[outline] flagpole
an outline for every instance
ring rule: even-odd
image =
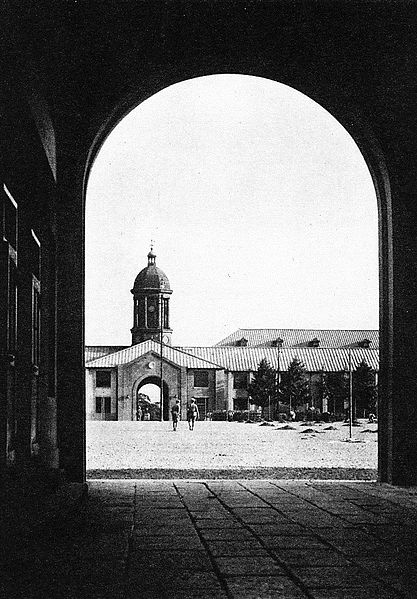
[[[351,351],[349,348],[349,432],[350,440],[352,437],[352,370],[351,355]]]
[[[280,345],[278,342],[278,349],[277,370],[277,390],[276,388],[277,396],[277,417],[279,421],[280,407]]]
[[[160,299],[160,308],[159,312],[160,320],[160,421],[163,422],[163,299],[161,294]]]

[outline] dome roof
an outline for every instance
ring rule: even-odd
[[[168,278],[162,270],[156,266],[155,262],[156,256],[152,250],[148,253],[148,265],[140,271],[135,280],[133,290],[132,288],[132,293],[137,293],[143,290],[158,290],[170,293],[171,291],[170,284]]]

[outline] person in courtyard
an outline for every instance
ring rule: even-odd
[[[145,407],[144,411],[143,420],[148,421],[150,420],[150,415],[149,408],[147,407]]]
[[[140,405],[138,405],[137,410],[137,421],[141,421],[142,419],[142,409]]]
[[[187,410],[187,419],[189,426],[189,430],[193,430],[195,421],[199,418],[199,412],[197,404],[195,402],[194,398],[193,398],[190,403]]]
[[[176,400],[176,403],[172,406],[171,411],[173,427],[173,430],[176,431],[180,414],[180,404],[179,400]]]

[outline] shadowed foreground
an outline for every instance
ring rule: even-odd
[[[230,598],[391,599],[400,597],[414,599],[417,594],[417,521],[416,516],[417,496],[415,492],[367,482],[269,481],[264,480],[238,481],[133,480],[129,481],[97,481],[90,483],[90,495],[82,510],[34,531],[28,529],[3,537],[4,573],[0,580],[0,595],[11,598],[73,599],[83,597],[106,599],[160,598]]]

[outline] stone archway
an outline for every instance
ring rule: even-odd
[[[393,316],[392,307],[392,234],[391,189],[385,160],[377,139],[370,125],[357,109],[328,96],[307,85],[292,86],[314,100],[337,119],[340,124],[346,129],[355,142],[363,156],[373,180],[377,199],[379,216],[380,292],[380,375],[379,379],[380,401],[379,471],[381,480],[390,480],[392,469],[391,439],[393,433],[391,428],[392,416],[392,383],[389,376],[392,371],[392,320]],[[151,79],[142,88],[140,93],[132,93],[125,97],[102,124],[90,148],[87,162],[84,182],[88,179],[89,169],[102,144],[109,133],[131,110],[163,88],[183,80],[179,78],[173,79],[167,76],[166,85],[161,85],[161,78],[156,81]],[[192,78],[213,73],[209,72],[202,73],[198,68]],[[276,79],[280,84],[287,82]],[[253,72],[244,74],[257,75]]]
[[[82,4],[55,9],[20,10],[17,3],[7,3],[3,71],[8,94],[15,88],[18,101],[5,106],[10,137],[3,147],[7,170],[23,192],[28,231],[33,213],[50,214],[53,225],[49,255],[56,280],[51,288],[50,349],[47,368],[52,382],[45,396],[55,407],[45,409],[57,431],[59,466],[73,482],[85,481],[84,296],[84,200],[89,168],[104,138],[121,117],[155,92],[184,79],[219,73],[238,73],[264,77],[294,87],[322,105],[342,123],[361,149],[375,183],[380,215],[380,284],[381,398],[379,479],[393,484],[417,484],[417,378],[414,370],[417,357],[417,246],[415,94],[416,53],[413,49],[413,31],[417,10],[410,2],[375,3],[369,0],[359,3],[276,2],[166,3],[162,10],[158,3],[126,1],[121,11],[119,3],[110,3],[99,13]],[[28,392],[22,395],[21,447],[25,458],[28,452]],[[22,346],[25,351],[31,323],[22,321]],[[30,359],[20,360],[26,378]]]

